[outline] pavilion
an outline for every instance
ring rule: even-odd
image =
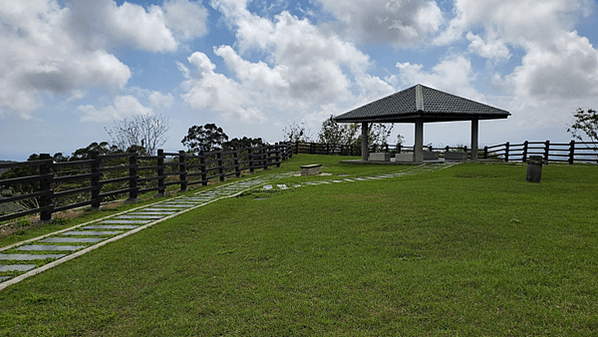
[[[362,123],[362,161],[368,161],[368,123],[415,123],[415,140],[413,162],[423,162],[423,123],[462,121],[471,121],[471,160],[478,160],[478,133],[480,120],[499,119],[505,119],[512,114],[507,111],[476,102],[418,84],[412,87],[370,103],[333,118],[340,123]]]

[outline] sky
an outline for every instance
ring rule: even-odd
[[[107,131],[116,122],[138,115],[161,115],[169,120],[168,140],[163,147],[166,151],[185,150],[181,142],[190,126],[216,123],[231,138],[251,137],[276,142],[284,140],[284,129],[294,124],[306,126],[315,140],[324,120],[404,89],[420,84],[504,109],[513,114],[508,120],[480,121],[480,146],[528,140],[566,142],[572,139],[566,130],[576,109],[598,108],[598,40],[597,3],[590,0],[231,0],[149,0],[129,1],[95,0],[1,0],[0,9],[0,159],[23,161],[32,153],[69,154],[94,142],[110,141]],[[469,122],[425,124],[423,143],[441,147],[470,144]],[[405,144],[413,144],[414,125],[395,124],[390,143],[400,134],[405,137]]]

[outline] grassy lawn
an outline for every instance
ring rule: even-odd
[[[0,292],[0,336],[313,336],[595,336],[598,332],[598,218],[596,208],[598,185],[598,167],[587,165],[545,165],[541,184],[525,183],[526,166],[495,164],[461,164],[442,170],[390,179],[325,184],[280,190],[250,192],[240,197],[223,200],[184,214],[75,259]],[[320,162],[332,176],[312,179],[337,179],[337,175],[364,176],[414,169],[409,166],[363,166],[338,164],[339,157],[299,155],[268,173],[297,170],[300,164]],[[293,184],[309,181],[306,177],[290,177],[273,183]]]

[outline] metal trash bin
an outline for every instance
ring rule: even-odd
[[[526,182],[540,183],[541,179],[543,160],[543,156],[530,156],[527,160],[527,169]]]

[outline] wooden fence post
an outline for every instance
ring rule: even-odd
[[[92,203],[91,206],[91,210],[100,210],[102,198],[99,196],[101,188],[100,179],[101,178],[100,167],[101,158],[99,156],[99,151],[92,151],[90,154],[92,160],[90,172],[92,175],[90,184],[92,188],[91,195],[91,199]]]
[[[569,165],[573,165],[574,161],[575,147],[575,140],[572,140],[570,143],[569,155],[569,159],[568,161]]]
[[[488,146],[485,146],[484,149],[484,153],[483,158],[486,159],[488,158]]]
[[[281,150],[279,145],[275,145],[275,156],[276,164],[277,168],[280,168],[281,164]]]
[[[544,153],[544,157],[545,165],[547,165],[549,160],[549,153],[550,141],[546,139]]]
[[[180,187],[180,191],[183,192],[187,190],[187,184],[186,177],[187,173],[186,168],[187,170],[186,163],[186,153],[180,149],[179,154],[179,169]]]
[[[255,173],[254,160],[254,147],[250,145],[248,148],[248,155],[249,169],[251,174]]]
[[[217,160],[219,176],[219,181],[223,182],[225,181],[224,166],[223,156],[223,152],[222,150],[217,152]]]
[[[157,154],[158,158],[157,159],[157,164],[158,170],[157,168],[158,182],[158,192],[156,196],[157,197],[164,196],[165,194],[165,186],[164,181],[165,183],[164,174],[164,158],[165,158],[163,149],[158,149]]]
[[[233,152],[234,157],[235,173],[236,177],[241,177],[241,170],[239,162],[240,152],[238,148],[236,147],[234,147],[234,154]]]
[[[129,198],[125,202],[139,202],[138,195],[138,189],[137,185],[138,173],[137,153],[135,149],[130,149],[129,152]]]
[[[206,159],[205,161],[206,156],[204,152],[202,150],[199,154],[200,162],[200,167],[202,183],[202,186],[207,186],[208,184],[207,178]]]
[[[511,143],[507,142],[505,144],[505,162],[508,162],[509,158],[509,150],[510,144]]]
[[[266,170],[268,169],[269,159],[269,147],[270,146],[266,145],[262,147],[262,156],[261,156],[264,162],[264,169]]]
[[[528,149],[529,142],[526,140],[525,142],[524,140],[523,149],[522,158],[522,162],[526,162]]]
[[[40,164],[39,173],[43,178],[40,182],[40,191],[45,192],[44,195],[40,197],[40,202],[39,204],[40,208],[45,208],[40,213],[40,222],[50,222],[52,214],[53,206],[53,191],[52,186],[53,178],[52,167],[53,163],[50,154],[40,154],[39,158],[45,162]]]

